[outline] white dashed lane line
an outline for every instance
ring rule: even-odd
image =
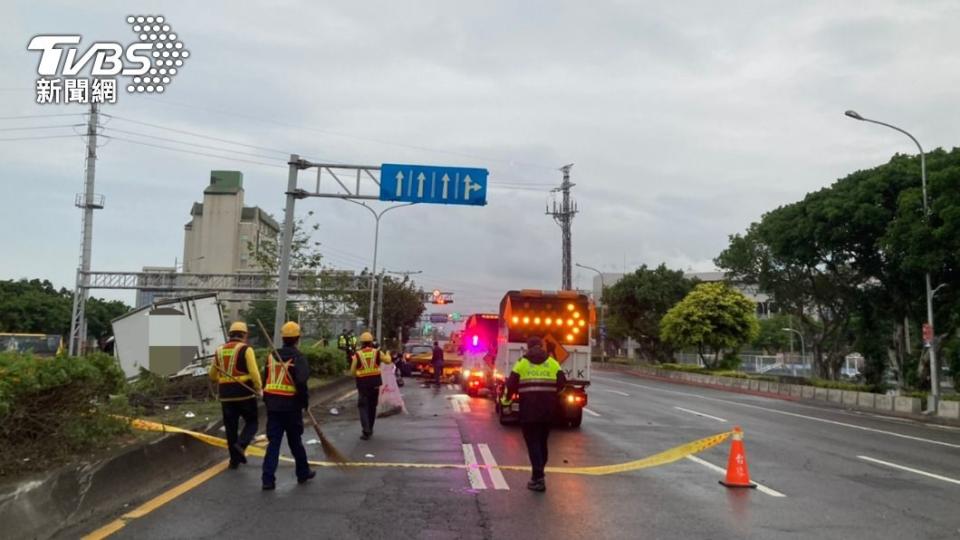
[[[588,408],[584,407],[583,406],[583,411],[595,417],[599,417],[602,415]]]
[[[904,471],[953,484],[960,485],[960,480],[913,468],[861,455],[856,456],[862,460],[876,464],[882,465],[891,468]]]
[[[684,408],[682,407],[674,406],[674,410],[675,409],[694,415],[715,420],[726,424],[727,420],[722,418],[703,413],[689,409]]]
[[[686,456],[686,459],[699,464],[712,470],[725,475],[727,473],[723,468],[713,464],[696,456]],[[782,497],[786,497],[786,495],[756,482],[752,482],[757,486],[757,490],[767,495],[780,498]]]

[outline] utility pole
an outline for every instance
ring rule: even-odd
[[[579,210],[576,204],[570,197],[570,190],[575,184],[570,182],[570,170],[574,164],[569,164],[559,168],[563,173],[563,180],[559,188],[555,188],[552,192],[562,192],[562,197],[560,205],[554,200],[552,206],[546,209],[546,214],[552,216],[562,230],[562,290],[572,290],[572,219]]]
[[[82,241],[79,266],[77,271],[73,301],[69,346],[69,354],[72,356],[84,353],[87,330],[87,324],[85,314],[85,306],[89,293],[86,287],[91,264],[93,221],[93,210],[102,209],[104,202],[103,197],[95,194],[95,171],[98,119],[97,103],[91,103],[87,129],[87,148],[84,191],[75,198],[75,206],[83,210],[83,216],[81,233]]]

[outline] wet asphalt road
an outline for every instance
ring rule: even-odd
[[[292,465],[281,464],[276,492],[260,492],[259,458],[237,471],[226,471],[145,516],[128,522],[113,538],[420,538],[424,539],[593,538],[960,538],[960,430],[758,397],[659,382],[597,370],[581,430],[554,430],[550,443],[550,466],[590,466],[630,461],[740,425],[745,430],[745,446],[752,476],[765,490],[728,490],[717,483],[722,475],[709,465],[725,466],[729,443],[666,466],[609,476],[549,475],[546,494],[526,491],[527,472],[503,471],[502,479],[485,470],[471,481],[463,469],[365,469],[346,472],[322,468],[313,482],[297,486]],[[408,381],[403,391],[409,414],[378,420],[373,440],[361,441],[354,396],[343,399],[340,416],[322,415],[326,433],[353,460],[428,463],[464,463],[466,452],[505,465],[526,464],[526,455],[519,429],[497,424],[490,399],[464,397],[457,388],[427,389]],[[311,459],[323,460],[319,445],[307,446]]]

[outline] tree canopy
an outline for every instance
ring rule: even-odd
[[[668,310],[684,297],[693,287],[696,281],[685,278],[682,271],[669,269],[662,264],[653,270],[644,265],[632,273],[626,275],[614,285],[605,288],[603,295],[603,303],[607,308],[606,320],[610,336],[615,339],[632,338],[639,344],[641,356],[647,360],[668,361],[672,354],[672,348],[660,340],[660,320]]]
[[[756,306],[754,302],[725,283],[703,283],[698,285],[684,298],[667,312],[661,320],[660,335],[662,340],[678,348],[696,348],[705,365],[716,368],[725,350],[732,352],[756,338],[759,332],[759,326],[755,312]],[[707,352],[714,353],[712,358],[708,357]]]
[[[73,292],[65,288],[56,289],[48,280],[33,279],[0,280],[0,332],[37,333],[67,335],[70,329],[73,301]],[[111,320],[129,311],[130,307],[119,301],[108,301],[90,297],[85,308],[89,335],[95,338],[100,338],[111,334]]]

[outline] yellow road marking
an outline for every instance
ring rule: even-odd
[[[155,497],[110,523],[83,537],[83,540],[99,540],[108,537],[123,528],[128,521],[142,517],[198,486],[225,470],[229,462],[225,460],[178,485]]]

